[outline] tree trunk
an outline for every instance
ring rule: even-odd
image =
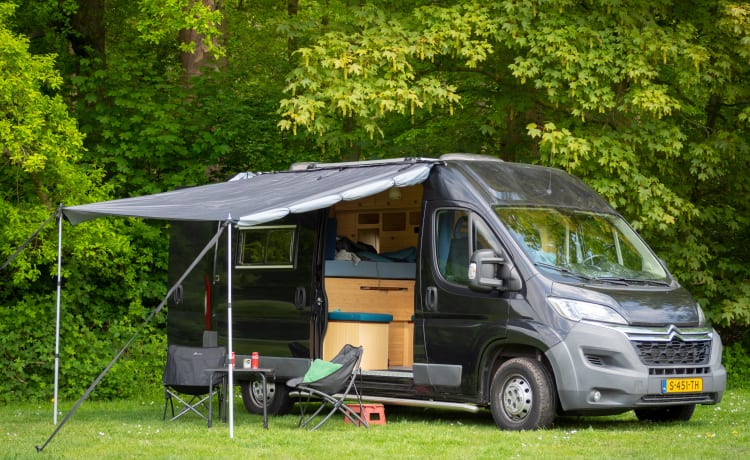
[[[299,10],[299,0],[287,0],[287,10],[288,16],[292,17],[297,15]],[[297,46],[297,40],[290,36],[287,40],[287,48],[288,56],[291,57],[292,53],[296,50]]]
[[[195,50],[191,53],[181,52],[181,60],[186,81],[192,77],[201,75],[203,67],[209,67],[217,68],[223,65],[223,63],[213,58],[207,51],[207,47],[204,41],[204,37],[194,30],[185,30],[180,31],[180,40],[184,43],[195,42]],[[203,5],[207,7],[212,11],[215,11],[220,0],[191,0],[191,4],[195,1],[202,1]],[[220,27],[224,33],[225,23],[223,22]]]
[[[106,0],[91,0],[83,1],[79,0],[77,10],[70,20],[73,28],[77,34],[68,34],[71,46],[75,54],[83,57],[92,55],[90,50],[94,50],[103,60],[106,56],[105,51],[106,40],[104,14],[105,16]]]

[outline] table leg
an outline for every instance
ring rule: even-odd
[[[212,419],[213,411],[212,404],[213,396],[212,398],[213,386],[213,372],[210,373],[209,382],[209,395],[208,418],[208,428],[212,428]]]
[[[222,386],[221,384],[223,399],[222,407],[220,411],[220,415],[222,422],[227,422],[227,417],[228,405],[230,402],[230,392],[228,388],[227,389],[228,383],[228,377],[226,373],[222,373]]]
[[[231,389],[227,389],[227,376],[224,372],[220,373],[221,383],[218,391],[219,397],[219,413],[220,419],[224,422],[226,422],[227,406],[233,402],[231,396],[233,396]],[[267,377],[264,372],[257,372],[260,376],[263,389],[263,427],[268,430],[268,414],[267,401],[268,397],[267,390]],[[208,428],[212,427],[213,409],[213,398],[209,398]],[[213,388],[213,383],[216,373],[211,373],[209,381],[210,389]]]
[[[263,396],[264,394],[263,404],[264,428],[268,430],[268,426],[267,403],[267,386],[266,377],[264,373],[260,373],[262,381],[263,389]]]

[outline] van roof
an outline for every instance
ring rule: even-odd
[[[547,207],[563,207],[588,210],[596,212],[616,213],[605,199],[581,180],[559,169],[548,167],[521,163],[507,162],[494,158],[480,155],[452,154],[440,156],[447,168],[464,177],[479,199],[488,203],[492,206],[524,206]]]

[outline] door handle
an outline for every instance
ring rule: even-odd
[[[182,303],[184,299],[184,289],[182,284],[178,285],[173,293],[173,300],[175,304],[182,304]]]
[[[425,309],[429,311],[436,311],[438,303],[438,292],[436,286],[430,286],[426,288],[425,303]]]
[[[306,290],[304,286],[298,286],[295,290],[295,295],[294,302],[295,306],[299,311],[305,308],[307,302],[306,297],[307,297]]]

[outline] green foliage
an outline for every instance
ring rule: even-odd
[[[728,387],[733,388],[748,388],[748,382],[750,382],[750,356],[746,347],[739,343],[734,343],[728,346],[725,346],[723,356],[723,363],[727,371],[727,375]]]
[[[61,397],[70,398],[78,397],[93,379],[132,335],[163,294],[165,281],[144,276],[148,269],[166,273],[165,259],[154,255],[166,253],[166,247],[150,247],[145,244],[159,233],[159,229],[134,221],[96,221],[72,228],[65,226],[61,312],[60,379]],[[4,286],[0,314],[0,340],[3,356],[11,365],[3,369],[5,398],[23,397],[42,400],[51,398],[54,366],[56,291],[54,281],[54,258],[48,262],[27,268],[25,259],[16,259],[11,266],[14,282]],[[139,339],[99,387],[95,395],[102,398],[132,395],[139,382],[153,382],[162,370],[165,345],[163,330],[166,317],[162,314],[140,333]],[[53,231],[49,231],[48,240],[56,242]],[[141,238],[127,238],[128,233],[141,235]],[[31,257],[39,263],[39,257]]]
[[[90,103],[79,107],[78,114],[82,130],[86,133],[90,147],[90,161],[103,167],[108,173],[109,183],[115,187],[115,193],[120,196],[137,195],[160,192],[180,186],[205,183],[207,167],[226,149],[206,125],[211,119],[203,118],[194,101],[197,97],[181,85],[178,65],[174,62],[165,64],[147,50],[122,52],[120,59],[110,58],[105,68],[101,62],[81,60],[81,73],[71,80],[77,90]],[[150,54],[146,64],[134,58]]]
[[[7,28],[13,9],[6,3],[0,3],[0,114],[0,142],[4,166],[0,175],[0,210],[4,217],[0,225],[0,258],[4,261],[53,213],[58,203],[77,203],[107,199],[110,188],[101,184],[102,170],[82,163],[84,139],[60,94],[63,80],[54,67],[54,55],[37,56],[29,53],[27,40]],[[82,393],[81,387],[105,366],[115,348],[124,343],[122,337],[142,321],[148,308],[162,295],[166,263],[164,242],[153,228],[140,223],[102,221],[65,230],[62,313],[61,377],[66,383],[64,397]],[[51,224],[3,272],[0,287],[0,351],[3,361],[3,399],[16,398],[48,399],[52,397],[55,304],[57,259],[57,227]],[[156,346],[152,344],[135,352],[138,357],[155,355]],[[121,388],[104,386],[99,394],[109,396],[124,393]],[[162,276],[142,276],[141,271],[155,270]]]
[[[74,0],[15,0],[11,2],[4,2],[18,5],[12,17],[7,18],[8,24],[12,24],[14,28],[21,28],[29,41],[29,50],[34,54],[54,54],[58,57],[64,56],[71,44],[63,38],[73,32],[70,22],[71,15],[75,13],[78,8],[78,2]]]
[[[147,42],[155,44],[172,41],[183,30],[192,30],[201,36],[208,52],[215,57],[224,56],[225,52],[223,48],[219,46],[216,39],[222,35],[220,26],[223,19],[222,12],[207,5],[203,1],[185,0],[141,0],[137,3],[140,11],[136,26],[139,33],[139,37]],[[196,41],[181,42],[179,46],[181,51],[190,53],[196,50]]]
[[[82,138],[77,132],[75,120],[68,118],[67,107],[59,96],[50,97],[49,93],[60,89],[63,80],[54,68],[55,56],[32,56],[28,54],[28,41],[24,38],[13,34],[3,26],[0,30],[2,68],[0,66],[0,111],[3,115],[0,121],[0,137],[3,145],[2,158],[25,173],[37,177],[46,170],[50,162],[63,163],[76,160],[82,145]],[[0,25],[4,24],[14,9],[8,4],[3,2],[0,6]],[[47,194],[51,192],[46,187],[36,192]]]
[[[452,112],[459,99],[455,86],[446,83],[437,75],[419,73],[418,66],[412,61],[433,59],[441,52],[439,40],[433,36],[424,37],[404,24],[392,20],[376,8],[369,6],[357,12],[352,25],[340,31],[330,31],[318,38],[313,46],[299,48],[295,53],[302,63],[290,73],[285,91],[291,95],[280,103],[281,120],[278,126],[283,130],[289,130],[296,134],[299,125],[322,137],[320,142],[337,151],[346,148],[366,135],[371,140],[376,136],[385,135],[379,123],[392,114],[413,116],[418,109],[432,110],[434,106],[443,107]]]
[[[0,308],[1,331],[0,342],[6,364],[0,372],[4,381],[0,402],[5,403],[16,400],[50,401],[54,395],[55,300],[53,295],[35,297],[29,296],[13,308]],[[90,318],[88,313],[74,312],[75,303],[63,300],[61,317],[59,375],[59,398],[69,400],[78,399],[136,330],[128,318],[108,320],[104,318]],[[92,395],[92,399],[132,398],[138,396],[143,385],[155,386],[159,384],[166,345],[166,339],[159,329],[153,325],[144,329]]]
[[[750,7],[720,0],[675,2],[599,0],[583,2],[573,0],[362,2],[341,1],[284,3],[271,0],[217,2],[218,11],[199,1],[109,0],[103,5],[101,50],[93,51],[80,15],[97,2],[32,0],[0,4],[0,139],[2,164],[0,183],[0,256],[7,257],[61,204],[74,204],[162,191],[229,178],[238,171],[284,169],[294,161],[438,155],[458,151],[494,155],[507,160],[547,164],[570,171],[596,188],[631,222],[700,302],[728,345],[730,375],[740,368],[741,352],[750,322],[749,210],[750,103]],[[167,242],[161,224],[102,219],[64,230],[64,377],[73,397],[101,370],[165,292]],[[54,311],[57,229],[50,226],[4,271],[0,291],[0,353],[11,364],[4,375],[9,393],[49,399],[52,336],[48,321]],[[103,383],[97,396],[115,397],[160,373],[163,317],[159,317]],[[185,27],[199,33],[214,56],[211,69],[189,79],[179,58],[197,44],[183,41]]]

